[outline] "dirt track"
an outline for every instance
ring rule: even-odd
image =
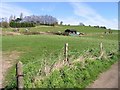
[[[8,70],[16,61],[19,57],[20,53],[16,51],[11,51],[13,52],[5,53],[0,52],[0,88],[4,88],[3,82],[4,80],[5,75]]]
[[[101,74],[100,75],[97,80],[93,82],[94,83],[87,87],[88,88],[118,88],[118,63],[115,63],[115,64],[111,66],[111,67],[108,71],[104,72]],[[119,72],[120,74],[120,71]]]

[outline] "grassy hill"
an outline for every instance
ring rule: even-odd
[[[30,29],[30,31],[49,32],[47,31],[53,32],[57,32],[59,31],[64,32],[65,29],[70,28],[75,29],[78,31],[83,32],[88,34],[90,35],[79,37],[68,36],[50,35],[29,35],[9,36],[3,36],[2,39],[2,50],[4,53],[14,51],[21,52],[21,54],[18,60],[22,61],[24,66],[24,68],[23,66],[25,76],[24,77],[24,83],[26,88],[49,87],[55,88],[58,87],[62,87],[66,88],[70,87],[83,88],[85,87],[94,80],[96,79],[99,74],[110,67],[113,63],[117,61],[118,43],[118,31],[113,31],[113,33],[111,34],[104,34],[105,29],[98,29],[93,27],[83,26],[62,26],[50,27],[42,26],[38,26]],[[68,51],[70,62],[74,62],[76,60],[80,58],[80,56],[85,56],[84,60],[83,60],[85,64],[83,64],[79,62],[75,63],[71,69],[70,68],[69,66],[64,66],[60,69],[56,70],[52,72],[47,76],[43,75],[43,72],[41,76],[39,69],[43,70],[45,66],[44,61],[47,61],[47,65],[50,67],[54,62],[56,62],[60,61],[64,59],[63,50],[64,52],[64,46],[65,42],[69,44],[69,53]],[[16,87],[16,83],[14,82],[12,78],[15,73],[15,63],[12,68],[9,71],[7,76],[6,77],[6,81],[9,81],[5,84],[8,88],[12,87]],[[107,56],[106,60],[105,58],[104,58],[100,60],[98,59],[91,60],[90,58],[95,57],[99,57],[100,55],[100,49],[99,45],[102,41],[103,47]],[[3,29],[3,31],[11,31],[14,29],[12,28],[5,28],[7,29]],[[20,32],[23,32],[25,28],[20,28]],[[108,57],[111,53],[115,55],[112,55],[112,58]],[[90,51],[88,55],[87,51]],[[42,76],[43,80],[40,80]],[[83,65],[85,66],[83,68],[82,64]]]
[[[34,31],[39,32],[56,32],[60,31],[63,32],[67,29],[74,29],[80,32],[87,33],[87,34],[90,33],[104,33],[104,31],[109,31],[106,29],[98,28],[86,26],[64,26],[66,25],[60,26],[53,26],[55,27],[51,26],[47,26],[41,25],[40,26],[32,27],[30,29],[31,32],[36,32]],[[11,31],[15,29],[13,28],[7,28],[5,29],[4,27],[3,31]],[[25,28],[20,28],[20,32],[26,31],[25,30]],[[114,32],[118,32],[116,30],[112,30]]]

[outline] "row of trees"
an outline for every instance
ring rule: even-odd
[[[19,17],[20,18],[16,18],[16,16],[11,15],[9,18],[9,22],[13,21],[17,22],[21,22],[19,21],[23,20],[23,13],[21,13]]]
[[[8,26],[13,27],[34,27],[36,25],[44,25],[53,26],[58,25],[58,20],[54,17],[49,15],[39,16],[34,15],[28,16],[23,17],[23,13],[22,12],[18,18],[16,18],[16,16],[11,15],[9,19],[9,23],[8,23],[6,18],[2,19],[4,18],[1,19],[2,21],[0,24],[1,27],[10,27]],[[106,29],[106,27],[104,26],[93,26],[96,28],[101,28]],[[85,26],[85,24],[81,23],[78,24],[81,26]],[[62,22],[61,20],[60,25],[63,25],[63,21]],[[67,25],[70,26],[70,24]]]
[[[38,16],[34,15],[28,16],[23,17],[23,14],[21,13],[19,18],[15,18],[17,17],[11,15],[9,19],[10,26],[13,27],[27,27],[25,26],[30,27],[31,26],[32,27],[36,25],[46,25],[53,26],[58,24],[58,22],[56,18],[52,16],[48,15],[42,16]]]
[[[93,26],[96,28],[101,28],[106,29],[106,27],[104,26]]]
[[[35,27],[35,24],[31,23],[25,22],[20,23],[11,21],[9,25],[11,27],[17,28],[16,27],[18,28],[23,27]]]
[[[35,27],[35,24],[33,23],[24,22],[20,23],[12,21],[9,23],[5,21],[1,22],[0,23],[0,27],[5,28],[11,27],[15,28],[18,27],[16,28],[25,27]]]
[[[23,22],[27,22],[37,24],[44,25],[48,25],[53,26],[58,24],[58,21],[55,17],[47,15],[43,16],[39,16],[33,15],[31,16],[25,16],[22,21]]]

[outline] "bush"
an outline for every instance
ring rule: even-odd
[[[0,27],[6,28],[10,27],[9,26],[8,22],[1,22],[0,25]]]

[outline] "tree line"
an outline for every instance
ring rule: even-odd
[[[49,15],[41,16],[31,15],[33,16],[26,16],[23,18],[23,22],[28,22],[40,25],[46,25],[53,26],[58,24],[58,20],[54,17]]]
[[[96,28],[101,28],[106,29],[106,27],[104,26],[93,26]]]
[[[6,18],[1,18],[0,27],[6,27],[4,28],[10,27],[14,27],[12,28],[19,27],[17,28],[24,27],[35,27],[37,25],[42,25],[53,26],[58,25],[58,21],[57,18],[54,17],[49,15],[38,15],[40,16],[35,15],[27,16],[23,17],[23,13],[21,13],[19,17],[15,18],[17,17],[12,15],[9,17],[9,23]],[[101,28],[106,29],[106,27],[104,26],[92,26],[96,28]],[[81,23],[79,23],[79,26],[85,26],[85,24]],[[62,22],[61,20],[60,25],[63,25],[63,21]],[[70,26],[70,24],[67,25]],[[91,27],[91,25],[88,26]]]
[[[9,22],[5,19],[7,18],[3,18],[1,19],[2,21],[0,23],[0,27],[6,27],[4,28],[9,27],[14,27],[12,28],[19,27],[35,27],[37,25],[44,25],[53,26],[58,25],[58,20],[54,17],[49,15],[45,15],[39,16],[35,15],[27,16],[23,17],[23,13],[22,12],[18,18],[16,18],[16,16],[11,15],[9,18]]]
[[[16,28],[25,27],[35,27],[35,24],[34,23],[24,22],[20,22],[22,23],[11,21],[13,22],[10,22],[9,26],[14,28],[18,27]]]

